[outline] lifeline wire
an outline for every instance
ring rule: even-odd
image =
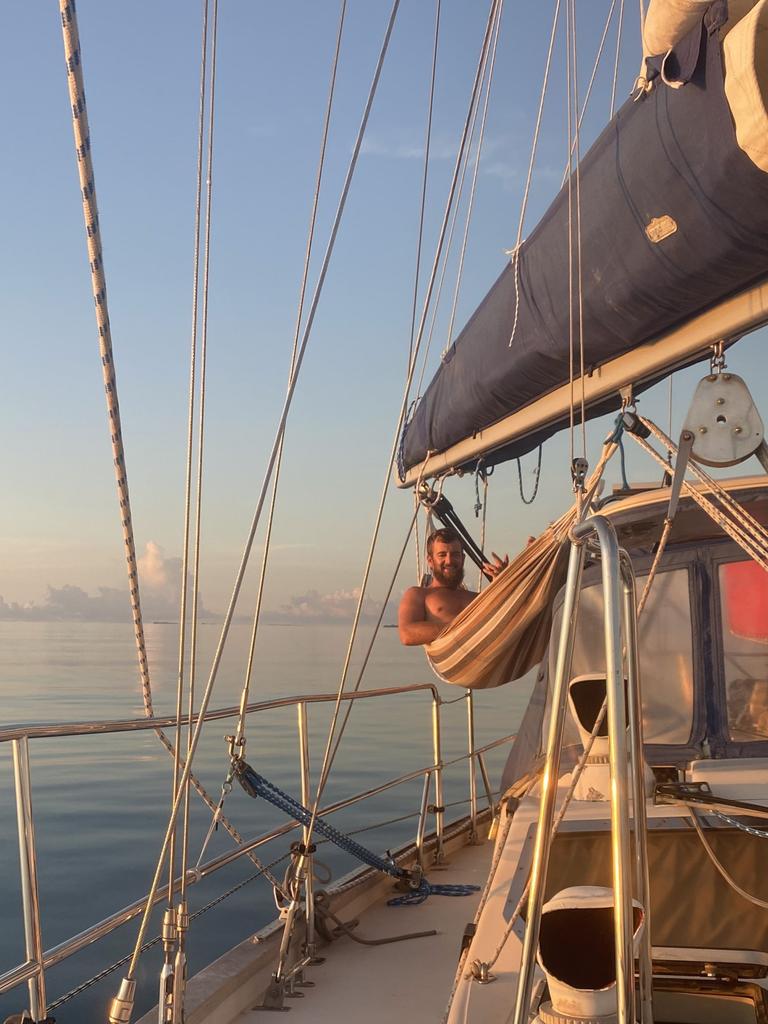
[[[384,482],[357,604],[331,722],[326,743],[316,795],[313,804],[306,842],[310,842],[321,799],[329,774],[331,754],[354,643],[361,614],[390,480],[390,474],[395,461],[401,429],[408,405],[408,397],[426,321],[437,271],[465,148],[468,142],[472,114],[481,80],[481,73],[489,46],[497,4],[494,0],[491,4],[467,114],[444,213],[412,358],[404,390],[394,438],[387,465]]]
[[[181,791],[185,785],[200,735],[238,598],[276,458],[277,452],[291,403],[313,322],[350,186],[392,31],[400,0],[394,0],[367,101],[342,190],[333,225],[297,358],[295,372],[287,393],[265,475],[224,621],[200,708],[188,756],[159,856],[150,891],[150,899],[142,919],[133,956],[130,963],[127,980],[133,980],[138,962],[140,949],[145,937],[149,918],[149,909],[152,904],[167,851],[170,833],[174,827],[180,804]]]

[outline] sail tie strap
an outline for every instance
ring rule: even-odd
[[[382,857],[371,851],[337,829],[326,820],[319,816],[314,819],[314,826],[317,831],[336,846],[374,869],[387,874],[409,887],[410,891],[404,895],[388,901],[388,905],[394,906],[415,905],[423,903],[429,895],[464,896],[480,890],[477,885],[433,884],[427,881],[419,871],[409,871],[397,865],[392,856]],[[313,814],[309,809],[261,775],[241,759],[236,759],[233,764],[234,773],[246,793],[253,798],[261,797],[305,826],[309,826]]]

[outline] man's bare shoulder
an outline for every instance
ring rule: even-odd
[[[403,592],[400,602],[400,608],[401,612],[424,610],[427,588],[419,586],[411,586]]]

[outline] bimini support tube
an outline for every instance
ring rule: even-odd
[[[604,633],[611,792],[611,857],[613,878],[617,1016],[617,1024],[635,1024],[633,875],[645,915],[649,905],[639,668],[637,645],[634,579],[628,557],[620,551],[614,529],[604,516],[592,516],[571,528],[572,542],[552,697],[552,703],[535,846],[533,856],[525,937],[523,944],[513,1024],[528,1024],[534,971],[548,864],[551,850],[558,774],[575,635],[586,540],[595,538],[600,549],[604,610]],[[650,927],[645,927],[640,955],[641,975],[641,1019],[644,1024],[653,1024],[650,979]],[[634,806],[637,855],[633,861],[630,840],[630,783]],[[623,635],[627,645],[627,675],[629,699],[625,704]],[[630,707],[628,738],[626,704]]]

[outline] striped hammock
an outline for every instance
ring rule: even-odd
[[[578,514],[575,504],[519,554],[478,597],[461,612],[425,650],[434,672],[445,682],[472,689],[493,688],[518,679],[541,661],[546,648],[551,627],[553,600],[566,579],[568,555],[568,533]],[[598,486],[605,464],[616,449],[615,442],[604,445],[602,457],[587,484],[584,504],[587,508]]]

